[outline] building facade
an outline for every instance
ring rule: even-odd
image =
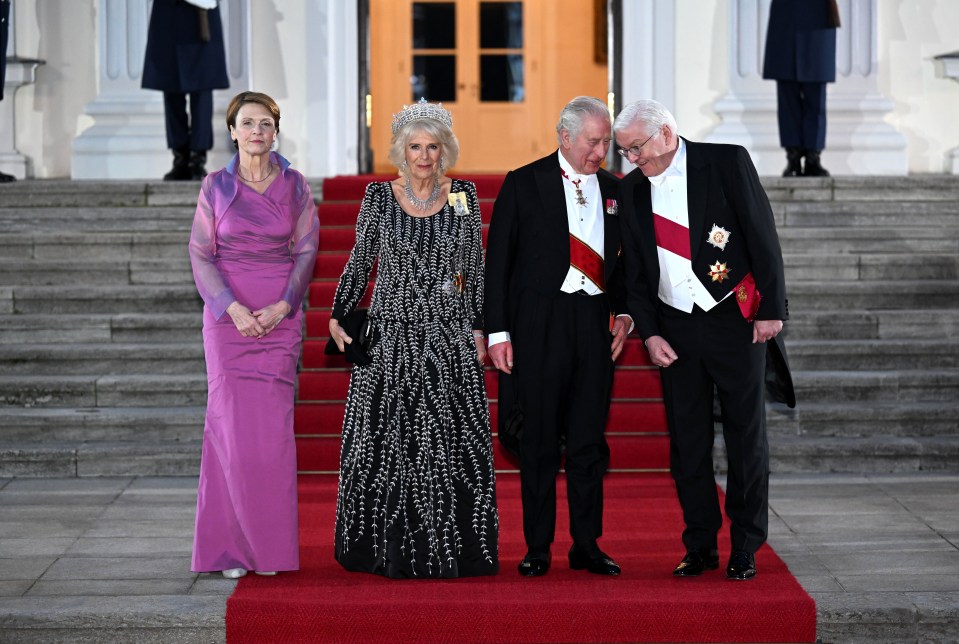
[[[283,111],[279,150],[309,177],[383,170],[390,116],[423,89],[431,100],[446,97],[465,151],[464,170],[503,171],[548,152],[555,143],[554,125],[561,105],[577,93],[607,97],[613,109],[636,98],[652,97],[668,105],[677,117],[680,133],[691,139],[740,143],[749,149],[762,175],[777,175],[785,164],[776,129],[775,82],[760,79],[769,0],[527,0],[519,2],[376,0],[221,0],[231,88],[216,93],[216,142],[209,167],[220,167],[233,153],[222,114],[232,94],[248,88],[276,97]],[[14,0],[4,101],[0,102],[0,118],[11,134],[0,148],[0,169],[24,178],[157,179],[168,169],[160,93],[139,88],[150,0]],[[959,172],[959,130],[952,123],[959,104],[959,85],[937,56],[959,50],[959,4],[949,0],[838,0],[843,23],[838,33],[837,82],[828,88],[828,130],[823,162],[836,175],[893,175]]]

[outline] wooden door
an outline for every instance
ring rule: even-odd
[[[393,114],[422,96],[432,102],[441,102],[453,114],[454,130],[460,142],[460,159],[452,173],[477,172],[502,172],[542,156],[556,147],[555,124],[562,105],[575,95],[588,94],[606,98],[606,65],[594,60],[593,24],[595,0],[526,0],[515,2],[476,0],[370,0],[371,91],[371,141],[375,172],[394,171],[387,159]],[[583,37],[575,39],[567,35],[572,28]]]

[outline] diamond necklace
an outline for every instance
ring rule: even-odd
[[[440,193],[440,185],[438,179],[434,179],[434,184],[432,192],[425,200],[417,197],[413,192],[409,176],[406,176],[405,194],[409,202],[417,209],[426,211],[432,207],[436,201]]]

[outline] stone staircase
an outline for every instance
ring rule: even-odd
[[[197,474],[206,386],[200,330],[201,304],[192,283],[186,247],[197,193],[196,183],[28,181],[0,188],[0,352],[0,477],[166,475]],[[898,178],[764,179],[775,212],[786,261],[791,316],[786,336],[800,405],[794,410],[770,406],[770,439],[774,472],[864,472],[959,471],[959,178],[939,176]]]

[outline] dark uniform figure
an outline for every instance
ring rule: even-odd
[[[213,147],[213,90],[229,88],[221,20],[219,8],[205,9],[184,0],[154,0],[149,27],[145,56],[142,88],[163,91],[167,142],[174,155],[173,168],[164,176],[165,180],[197,180],[204,178],[207,151]],[[186,108],[189,96],[189,116]]]
[[[9,38],[8,37],[10,6],[10,0],[0,0],[0,100],[3,100],[3,90],[5,81],[6,59],[6,52]],[[10,182],[15,181],[15,176],[0,172],[0,183]]]
[[[826,83],[835,82],[836,68],[836,28],[840,25],[836,0],[771,0],[762,78],[777,80],[777,102],[780,143],[786,149],[787,165],[782,176],[830,176],[820,163],[820,153],[825,147],[826,123]]]

